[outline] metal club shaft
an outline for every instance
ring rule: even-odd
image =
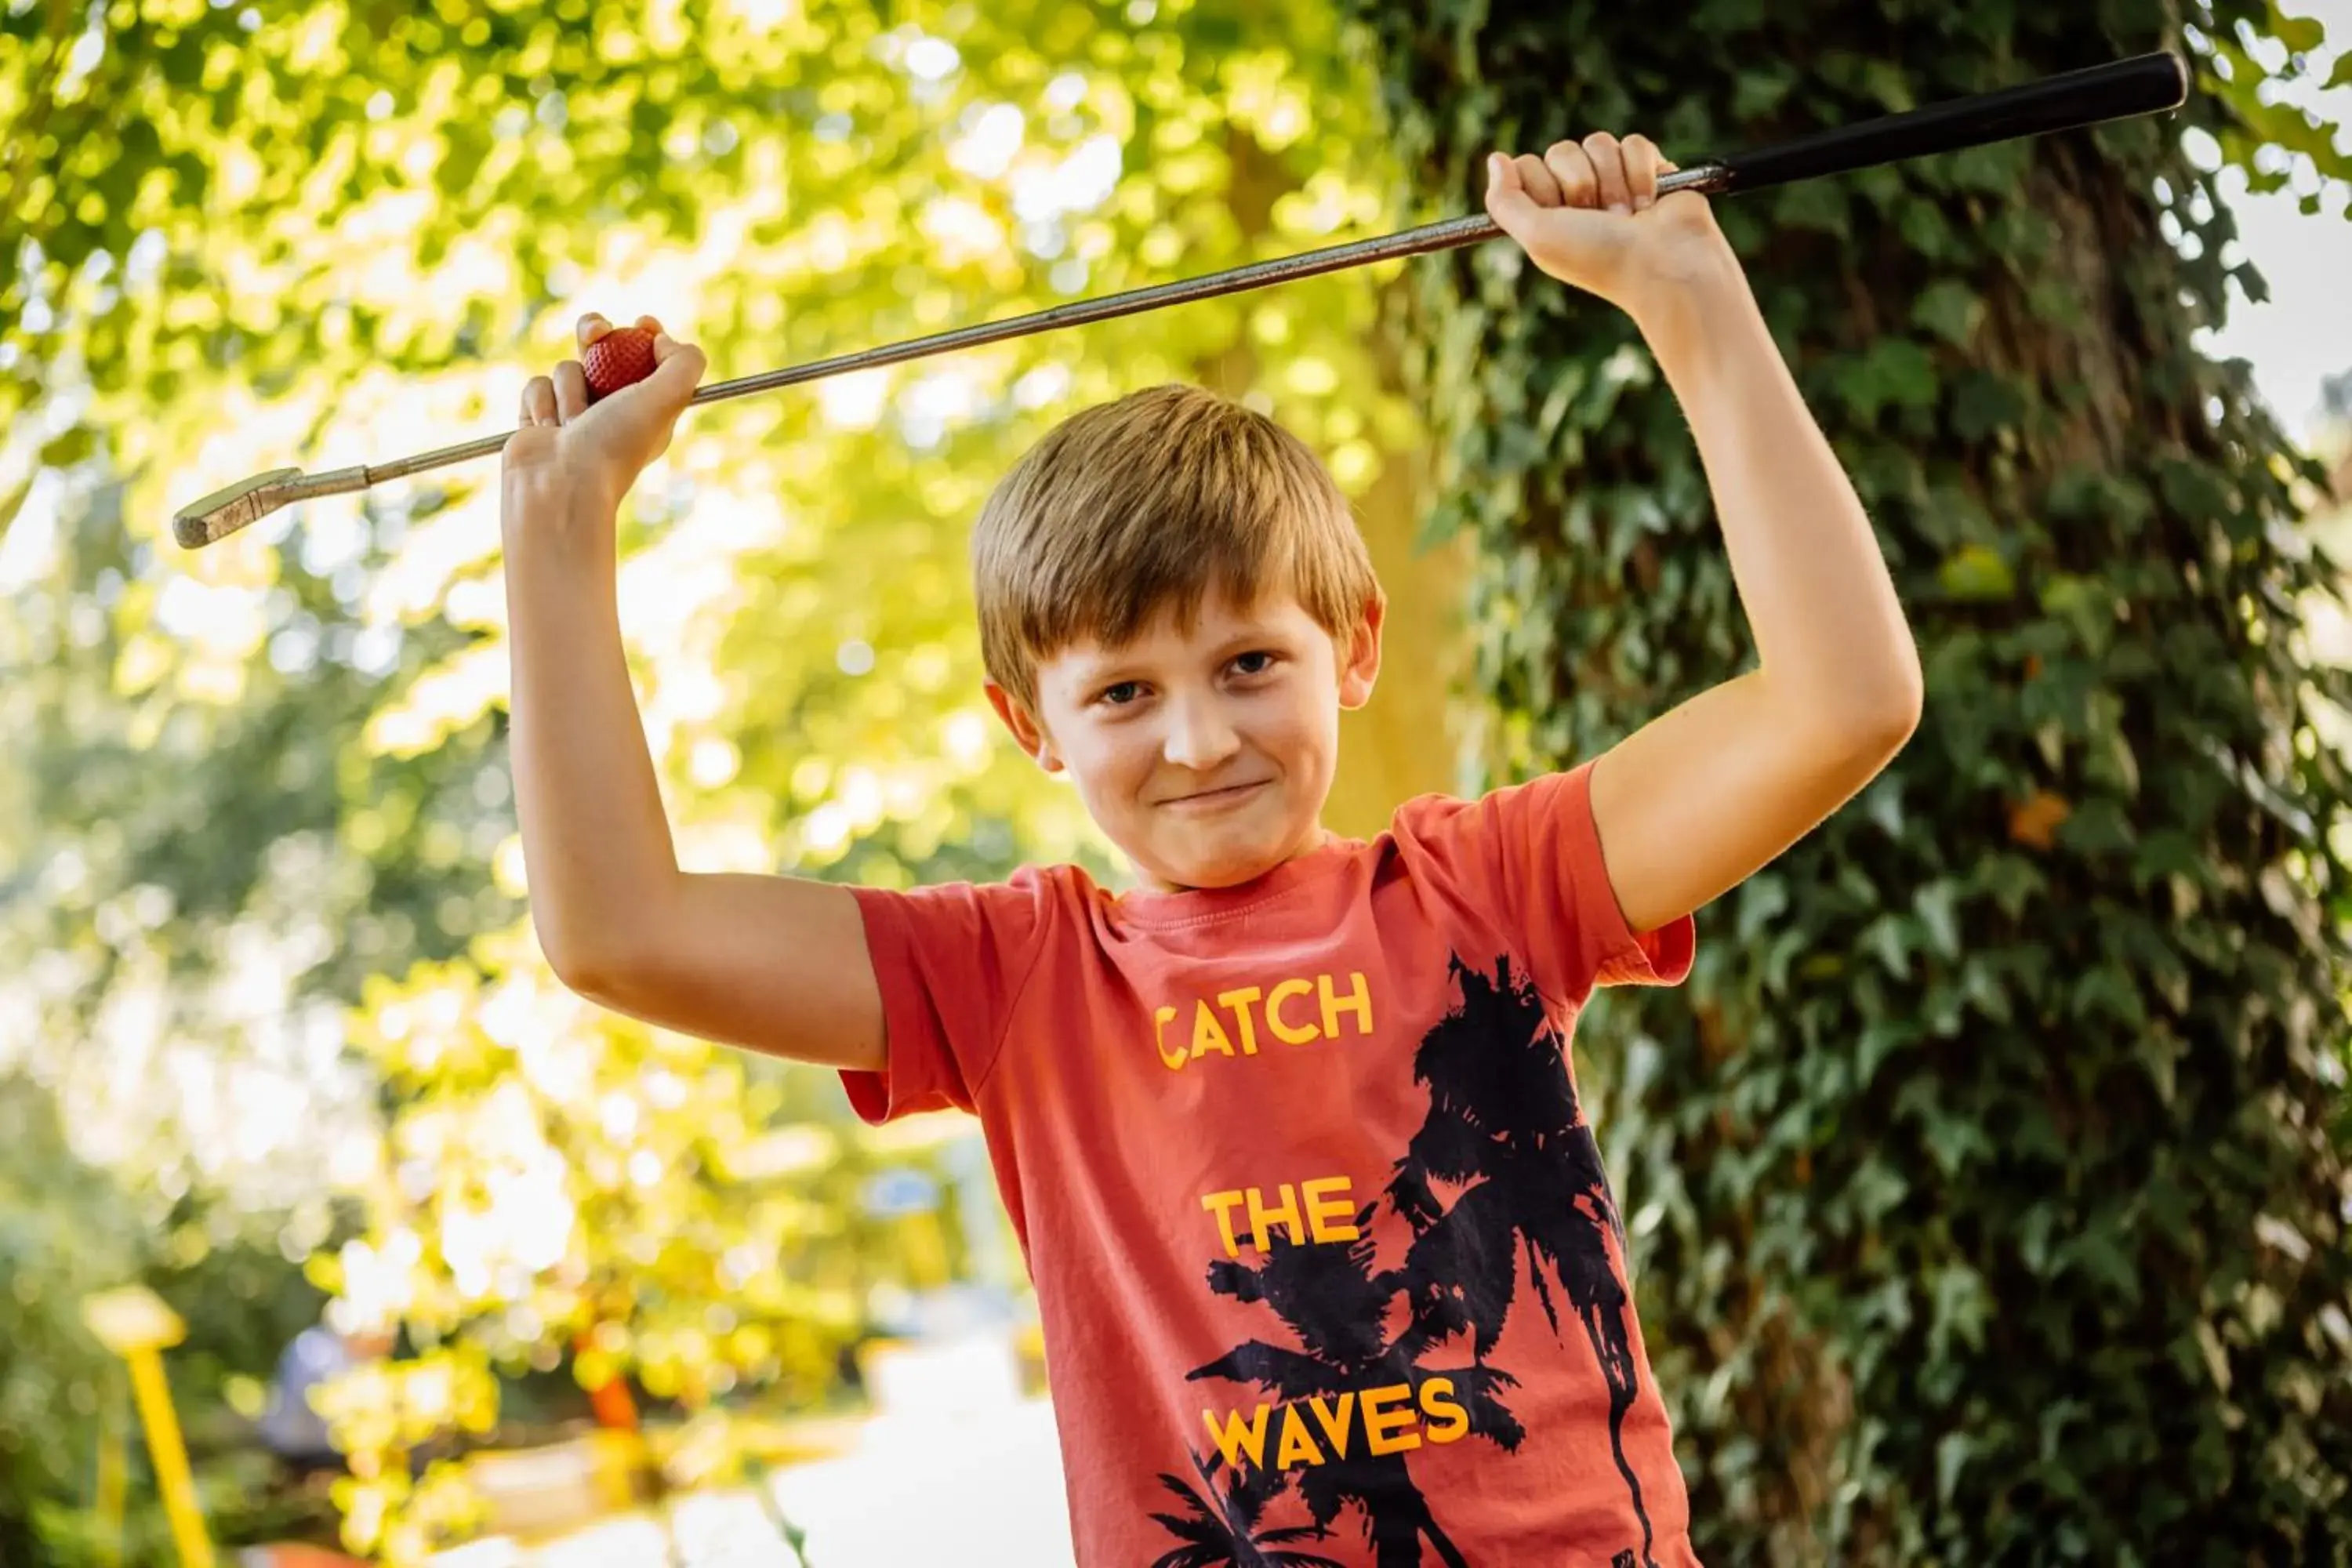
[[[1503,233],[1491,217],[1482,213],[1171,282],[1069,303],[993,322],[982,323],[705,385],[689,399],[689,406],[765,392],[840,374],[1278,284],[1355,267],[1482,242]],[[291,503],[315,497],[359,491],[375,484],[499,452],[514,432],[506,431],[384,463],[355,466],[307,476],[295,468],[268,470],[205,497],[174,513],[174,539],[188,549],[214,542]],[[1711,163],[1666,174],[1658,181],[1659,193],[1716,189],[1723,168]]]
[[[1660,195],[1685,189],[1714,194],[1745,191],[2178,108],[2186,100],[2191,74],[2179,56],[2159,51],[1822,132],[1669,174],[1657,183]],[[1182,280],[1136,289],[703,386],[689,401],[700,405],[978,345],[1269,286],[1330,271],[1476,243],[1502,234],[1497,224],[1482,213]],[[362,465],[310,476],[292,467],[268,471],[208,495],[174,514],[174,536],[183,546],[195,548],[216,541],[296,500],[365,489],[373,484],[499,451],[513,433],[509,431],[379,465]]]

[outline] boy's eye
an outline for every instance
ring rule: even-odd
[[[1268,650],[1254,650],[1238,656],[1234,662],[1235,669],[1243,675],[1254,675],[1263,673],[1271,668],[1276,660],[1276,656]]]
[[[1141,690],[1140,683],[1133,680],[1124,680],[1108,687],[1099,694],[1097,700],[1114,706],[1126,705],[1139,697]]]

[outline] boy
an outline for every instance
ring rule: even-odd
[[[1687,1502],[1630,1301],[1622,1232],[1564,1053],[1576,1012],[1596,984],[1679,983],[1693,957],[1692,914],[1807,832],[1880,771],[1917,722],[1921,669],[1868,520],[1794,386],[1703,197],[1655,195],[1664,163],[1645,138],[1597,135],[1488,164],[1487,210],[1541,270],[1630,311],[1683,405],[1708,473],[1761,667],[1692,699],[1587,764],[1470,801],[1422,796],[1370,844],[1323,830],[1339,710],[1368,700],[1380,663],[1383,600],[1341,497],[1307,450],[1269,421],[1195,388],[1159,387],[1073,416],[1025,455],[983,506],[971,547],[990,700],[1025,753],[1071,779],[1141,884],[1117,896],[1070,867],[1024,869],[1006,884],[886,892],[779,877],[692,875],[677,868],[623,662],[614,600],[614,511],[635,473],[661,451],[705,364],[698,351],[661,335],[653,376],[588,408],[576,361],[530,383],[504,463],[504,525],[513,642],[512,754],[536,931],[558,975],[599,1003],[675,1029],[836,1068],[868,1121],[951,1104],[977,1111],[1038,1292],[1078,1558],[1083,1565],[1688,1563]]]

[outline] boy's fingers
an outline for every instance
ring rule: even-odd
[[[1562,141],[1554,143],[1546,153],[1544,162],[1558,181],[1563,195],[1565,205],[1573,207],[1588,207],[1597,205],[1598,184],[1593,164],[1583,148],[1573,141]]]
[[[657,319],[651,315],[639,315],[634,323],[637,329],[654,333],[658,337],[665,330]]]
[[[1599,205],[1604,205],[1613,212],[1629,213],[1633,210],[1620,142],[1612,133],[1598,131],[1583,139],[1582,149],[1592,164],[1598,184]]]
[[[1636,134],[1624,139],[1621,144],[1626,181],[1633,207],[1636,211],[1645,210],[1655,202],[1660,160],[1658,151],[1646,136]]]
[[[588,390],[583,368],[578,360],[565,360],[557,366],[552,376],[557,416],[560,422],[568,423],[586,411],[589,405]]]
[[[549,377],[543,375],[531,377],[523,387],[520,402],[520,422],[523,426],[556,424],[556,404],[553,387]]]
[[[611,323],[599,313],[590,312],[580,316],[576,327],[577,341],[582,347],[589,346],[612,330]]]
[[[1566,198],[1560,184],[1542,158],[1531,153],[1518,155],[1514,161],[1523,187],[1531,201],[1541,207],[1555,207],[1563,205]]]

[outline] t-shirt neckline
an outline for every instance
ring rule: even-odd
[[[1322,843],[1245,882],[1222,888],[1163,891],[1139,887],[1122,891],[1114,901],[1120,915],[1133,924],[1158,928],[1195,925],[1235,915],[1273,900],[1338,869],[1365,847],[1364,841],[1327,830]]]

